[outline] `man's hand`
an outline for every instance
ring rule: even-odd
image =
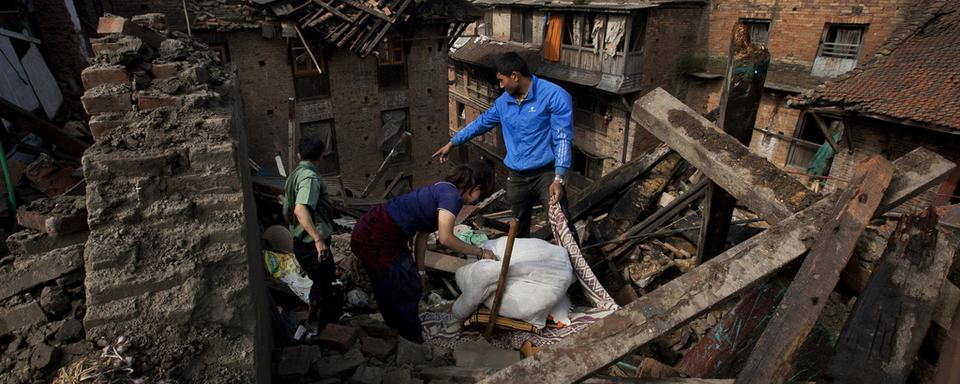
[[[453,148],[453,142],[449,142],[438,149],[432,156],[432,158],[438,158],[441,164],[448,160],[448,155],[449,151]]]
[[[315,246],[318,252],[318,261],[323,261],[329,254],[329,248],[325,243],[324,241],[315,241]]]
[[[550,194],[550,201],[555,201],[553,200],[559,201],[560,197],[562,197],[564,192],[564,186],[558,180],[554,180],[549,188]]]

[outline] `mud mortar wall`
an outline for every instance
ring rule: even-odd
[[[96,142],[83,157],[90,235],[85,251],[87,313],[83,321],[89,338],[130,336],[145,356],[139,367],[148,373],[167,375],[181,382],[268,382],[271,343],[259,245],[255,217],[241,104],[235,70],[221,66],[212,52],[204,45],[176,33],[169,35],[127,25],[126,19],[113,16],[114,34],[101,18],[101,44],[95,64],[83,72],[87,90],[83,101],[96,124]]]

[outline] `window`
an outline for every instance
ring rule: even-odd
[[[791,142],[787,158],[787,165],[804,169],[809,167],[816,153],[822,145],[826,142],[826,138],[813,117],[807,113],[802,116],[800,123],[800,127],[795,136],[796,139]],[[839,121],[823,116],[824,121],[831,129],[835,129]]]
[[[381,45],[378,58],[379,68],[379,87],[381,90],[392,89],[403,89],[407,88],[407,73],[404,42],[400,40],[400,35],[394,35],[386,39]]]
[[[316,45],[312,45],[311,49],[317,61],[316,65],[304,46],[298,44],[291,48],[293,68],[295,92],[296,97],[300,100],[321,97],[326,97],[330,95],[330,91],[329,78],[325,64],[323,53]],[[317,70],[318,65],[323,72]]]
[[[857,60],[862,42],[863,35],[865,31],[866,27],[862,25],[834,25],[828,24],[824,32],[818,56],[823,57],[831,57]]]
[[[591,180],[595,180],[601,177],[603,166],[603,160],[590,155],[577,148],[573,149],[571,163],[571,170]]]
[[[321,175],[335,175],[340,173],[340,169],[337,148],[336,137],[333,118],[309,123],[304,123],[300,125],[301,137],[320,137],[325,145],[325,149],[319,169]]]
[[[226,43],[218,43],[216,44],[209,44],[209,48],[215,53],[217,58],[219,59],[221,63],[226,63],[230,61],[228,47]]]
[[[563,44],[578,47],[593,48],[598,41],[602,41],[605,28],[596,28],[599,19],[603,23],[606,17],[605,15],[590,13],[584,13],[582,14],[568,14],[564,17],[563,40]]]
[[[457,128],[460,129],[464,128],[466,124],[465,105],[460,102],[456,102],[457,124]]]
[[[573,98],[574,110],[574,122],[575,126],[584,128],[601,134],[606,135],[607,129],[604,119],[608,112],[608,108],[607,104],[600,96],[578,88],[571,88],[570,92]]]
[[[770,21],[768,20],[740,20],[747,28],[751,42],[766,45],[768,42],[768,36]]]
[[[409,131],[408,112],[405,108],[404,109],[390,110],[381,112],[382,132],[380,147],[383,157],[385,159],[403,136],[403,133]],[[411,141],[409,138],[404,145],[397,148],[398,153],[396,159],[411,159]]]
[[[491,9],[484,12],[482,23],[482,28],[478,28],[478,34],[488,36],[493,36],[493,10]]]
[[[628,52],[642,52],[645,38],[646,13],[642,13],[640,14],[635,14],[630,20],[630,40],[628,48]]]
[[[514,9],[511,14],[511,29],[510,38],[512,41],[524,43],[532,43],[533,39],[533,18],[532,11],[528,10],[524,10]]]

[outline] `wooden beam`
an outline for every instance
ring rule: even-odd
[[[67,153],[76,157],[80,157],[89,145],[63,132],[60,128],[46,120],[39,117],[30,112],[19,107],[0,97],[0,117],[9,121],[14,125],[29,132],[35,133],[42,138],[56,145],[63,152]]]
[[[631,119],[668,145],[708,177],[744,204],[759,214],[769,223],[776,223],[807,206],[818,199],[817,194],[807,189],[798,181],[781,170],[765,159],[749,151],[749,149],[721,131],[713,124],[662,89],[658,88],[639,99],[634,105]]]
[[[382,12],[377,9],[375,9],[368,7],[363,4],[360,4],[355,1],[345,0],[341,0],[341,2],[348,4],[370,15],[381,19],[385,21],[391,21],[391,18]]]
[[[311,0],[316,4],[320,6],[332,14],[340,18],[349,23],[353,23],[354,20],[341,12],[337,9],[333,7],[321,0]]]
[[[651,151],[617,168],[591,184],[580,193],[578,198],[570,204],[569,210],[571,223],[581,220],[595,208],[609,202],[611,198],[617,195],[625,188],[639,178],[644,176],[648,171],[666,157],[672,151],[665,145],[660,145]],[[546,238],[550,236],[551,229],[547,227],[535,232],[531,237]]]
[[[385,189],[380,198],[384,200],[385,200],[390,193],[395,187],[397,185],[404,175],[404,173],[400,172],[391,182]]]
[[[728,58],[726,74],[723,84],[717,124],[725,132],[745,146],[749,147],[763,92],[763,88],[770,59],[769,53],[763,45],[751,43],[749,32],[745,24],[737,21],[733,28]],[[708,260],[723,251],[726,247],[732,215],[736,204],[736,199],[722,188],[712,182],[708,186],[696,257],[693,264]]]
[[[738,383],[781,383],[786,381],[795,356],[806,336],[812,329],[840,277],[840,273],[852,255],[858,239],[878,207],[895,171],[894,165],[879,155],[874,155],[858,165],[856,173],[839,199],[829,219],[816,236],[812,246],[799,271],[785,294],[769,324],[761,336],[745,367],[738,377]]]
[[[815,121],[816,124],[821,131],[825,135],[826,141],[831,147],[835,153],[839,153],[839,146],[833,138],[833,134],[822,118],[817,112],[813,111],[809,112],[809,114]]]
[[[937,299],[955,253],[953,231],[949,229],[937,232],[938,215],[931,207],[923,213],[903,216],[879,265],[871,276],[866,289],[859,298],[837,341],[836,350],[824,379],[831,382],[904,383],[931,322]]]

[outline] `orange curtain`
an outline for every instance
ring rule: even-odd
[[[560,61],[561,44],[563,21],[563,15],[551,15],[548,22],[548,27],[543,46],[543,56],[544,60],[553,62]]]

